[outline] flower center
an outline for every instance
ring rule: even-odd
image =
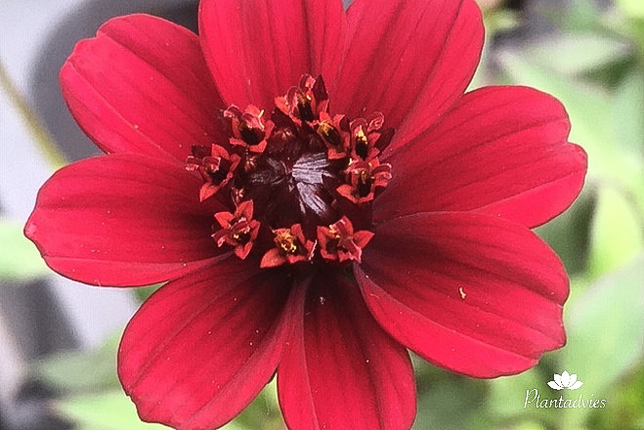
[[[252,105],[243,110],[231,105],[223,114],[230,138],[228,142],[216,142],[210,147],[194,146],[186,162],[186,170],[200,174],[204,182],[200,192],[201,201],[214,197],[229,207],[231,211],[217,213],[213,236],[218,246],[232,247],[236,255],[243,259],[252,253],[261,256],[261,267],[268,267],[310,261],[315,258],[342,263],[348,260],[360,261],[362,248],[371,238],[371,205],[374,198],[387,184],[391,177],[391,165],[380,163],[378,157],[391,140],[394,130],[383,128],[384,116],[377,112],[367,118],[350,119],[344,115],[329,116],[329,102],[323,79],[304,75],[297,86],[291,88],[285,96],[276,98],[275,107],[270,114]]]

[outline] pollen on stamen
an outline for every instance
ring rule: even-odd
[[[392,177],[390,164],[379,164],[376,158],[369,162],[361,161],[352,162],[345,172],[348,179],[346,183],[337,188],[337,192],[344,197],[356,204],[362,204],[373,200],[377,192],[387,186]]]
[[[214,195],[221,189],[227,185],[229,181],[233,176],[238,165],[241,159],[237,154],[231,154],[225,149],[218,145],[213,145],[209,148],[204,146],[194,145],[192,148],[192,155],[187,158],[185,167],[187,171],[200,173],[204,183],[200,190],[200,200],[203,201]]]
[[[360,127],[357,132],[355,138],[356,143],[355,144],[355,153],[363,159],[366,159],[368,154],[368,148],[369,150],[368,142],[367,138],[362,128]]]
[[[233,247],[235,253],[240,259],[244,259],[248,256],[252,249],[259,233],[260,223],[253,219],[253,202],[250,200],[241,203],[236,209],[234,213],[226,212],[220,212],[214,215],[221,228],[211,235],[220,248],[225,244]]]
[[[297,238],[291,233],[290,229],[286,229],[281,232],[276,234],[275,241],[276,245],[282,249],[286,253],[291,254],[295,254],[298,249]]]
[[[263,268],[274,267],[286,264],[293,264],[305,261],[309,261],[313,258],[316,242],[307,239],[300,224],[296,224],[288,228],[279,229],[274,231],[274,247],[268,250],[264,255],[259,266]]]
[[[318,226],[317,231],[317,237],[320,249],[321,256],[325,259],[333,261],[344,262],[350,260],[361,262],[362,250],[373,237],[373,233],[367,230],[363,230],[354,232],[354,228],[350,220],[345,215],[341,219],[327,227],[322,226]]]

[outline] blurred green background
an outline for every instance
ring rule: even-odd
[[[573,123],[571,141],[581,144],[589,155],[589,169],[585,189],[570,211],[536,231],[558,252],[571,276],[571,296],[564,309],[569,343],[563,349],[546,355],[537,367],[520,375],[489,380],[476,380],[454,375],[415,359],[418,389],[418,415],[414,429],[577,430],[644,429],[644,201],[644,4],[643,0],[534,2],[479,0],[484,13],[488,40],[484,57],[471,88],[493,84],[524,84],[549,92],[564,102]],[[139,422],[133,406],[122,392],[115,373],[115,353],[120,333],[116,333],[101,349],[89,352],[67,352],[41,358],[30,365],[29,376],[50,389],[54,412],[79,430],[142,430],[166,427]],[[21,280],[47,275],[33,246],[22,239],[20,223],[0,223],[0,243],[16,243],[10,250],[5,245],[0,252],[0,279]],[[274,387],[271,383],[237,420],[224,427],[228,430],[277,430],[283,428]],[[578,399],[605,399],[606,408],[536,408],[534,404],[524,405],[527,392],[536,388],[544,399]],[[576,375],[585,384],[577,390],[553,391],[546,383],[565,370]],[[136,292],[142,301],[149,289]],[[15,103],[20,103],[20,94],[11,95]],[[5,96],[12,85],[4,83]],[[536,28],[530,20],[538,20]]]

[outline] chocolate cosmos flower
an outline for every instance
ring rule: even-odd
[[[408,430],[415,417],[415,389],[408,348],[434,364],[461,374],[483,378],[518,373],[535,365],[543,353],[563,346],[562,307],[568,293],[568,278],[557,256],[529,230],[565,211],[581,190],[586,170],[584,150],[567,142],[570,123],[562,105],[550,96],[525,87],[489,87],[464,94],[478,62],[483,40],[481,14],[473,0],[356,0],[345,12],[341,0],[201,0],[198,35],[159,18],[137,14],[109,20],[94,37],[80,42],[62,68],[61,79],[64,96],[79,125],[107,155],[80,161],[58,171],[42,188],[25,230],[52,269],[66,276],[92,285],[137,286],[167,281],[141,308],[126,328],[117,359],[120,380],[144,420],[161,422],[179,429],[213,429],[234,418],[276,373],[282,415],[290,429]]]

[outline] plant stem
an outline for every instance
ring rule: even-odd
[[[51,136],[42,124],[37,116],[25,98],[18,89],[15,83],[9,75],[2,61],[0,59],[0,88],[7,96],[9,103],[15,107],[25,123],[35,143],[40,150],[48,164],[55,170],[59,169],[68,163],[68,161],[55,144]]]

